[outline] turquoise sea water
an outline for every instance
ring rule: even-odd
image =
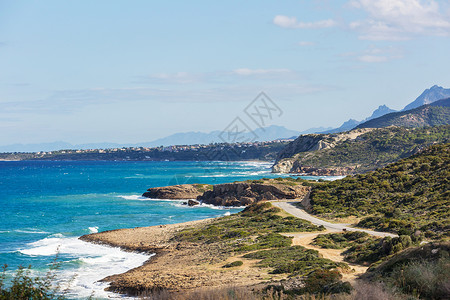
[[[128,253],[112,248],[90,244],[78,240],[78,236],[99,231],[182,222],[220,216],[237,212],[241,209],[227,209],[208,206],[190,207],[182,205],[182,201],[152,200],[139,196],[150,187],[189,183],[208,183],[212,184],[279,176],[270,173],[270,164],[252,162],[64,162],[40,161],[25,161],[21,162],[0,162],[0,264],[8,264],[12,272],[18,265],[32,265],[33,273],[45,272],[58,251],[61,268],[58,274],[62,280],[69,280],[76,274],[71,287],[70,297],[87,297],[94,291],[96,298],[121,297],[104,291],[105,284],[96,282],[109,275],[117,274],[140,265],[150,257],[144,254]]]

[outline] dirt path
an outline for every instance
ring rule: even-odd
[[[337,223],[331,223],[317,218],[309,214],[304,210],[295,205],[299,201],[273,201],[272,204],[282,209],[288,213],[296,217],[309,221],[314,224],[320,226],[320,225],[324,226],[327,230],[323,232],[315,233],[285,233],[282,235],[293,237],[293,244],[302,246],[306,248],[316,250],[325,258],[337,262],[344,262],[344,257],[342,256],[343,250],[341,249],[325,249],[311,245],[314,238],[320,234],[348,231],[361,231],[377,237],[384,237],[388,236],[392,237],[396,237],[397,235],[389,233],[381,232],[351,227],[347,224]],[[360,275],[366,272],[368,267],[356,264],[345,262],[350,266],[351,270],[348,272],[342,271],[343,279],[352,282]]]

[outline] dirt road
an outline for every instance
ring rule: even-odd
[[[343,230],[352,231],[360,231],[365,232],[371,235],[379,237],[385,237],[389,236],[391,237],[395,237],[398,235],[384,232],[379,232],[366,229],[355,228],[349,226],[350,224],[335,223],[331,223],[317,218],[309,214],[303,209],[300,208],[295,205],[299,201],[289,201],[283,202],[273,201],[272,204],[284,210],[288,213],[296,217],[309,221],[314,224],[319,226],[322,225],[329,231],[333,232],[345,231]]]

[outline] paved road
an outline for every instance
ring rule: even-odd
[[[275,202],[275,200],[272,204],[284,210],[288,213],[296,217],[309,221],[314,224],[319,226],[322,225],[329,231],[336,231],[336,232],[345,230],[350,231],[362,231],[374,236],[383,237],[389,236],[392,237],[397,237],[397,235],[392,233],[380,232],[369,230],[357,228],[349,227],[350,224],[335,223],[331,223],[317,218],[309,214],[304,210],[293,205],[299,201]]]

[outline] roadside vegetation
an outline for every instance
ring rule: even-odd
[[[376,230],[393,232],[402,235],[410,235],[417,232],[422,233],[429,239],[442,239],[449,238],[450,220],[450,161],[450,143],[434,145],[411,157],[404,159],[372,172],[344,178],[339,180],[314,184],[310,195],[313,214],[328,218],[342,218],[353,216],[363,218],[357,225],[361,227],[371,228]]]

